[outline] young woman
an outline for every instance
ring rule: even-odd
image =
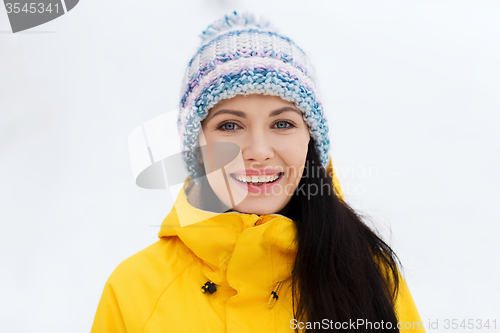
[[[425,332],[408,287],[398,270],[397,257],[386,243],[369,228],[345,201],[333,169],[329,151],[328,127],[315,84],[313,68],[302,50],[264,21],[256,22],[251,14],[240,15],[235,12],[216,21],[203,32],[201,48],[189,62],[183,86],[178,124],[188,177],[159,233],[159,241],[122,262],[107,280],[91,332],[314,332],[325,330],[348,332]],[[238,147],[234,155],[230,147]]]

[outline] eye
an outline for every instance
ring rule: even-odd
[[[236,123],[232,122],[225,122],[221,124],[220,124],[217,129],[222,131],[229,132],[234,131],[238,125]]]
[[[290,128],[295,127],[294,124],[288,121],[279,121],[274,124],[276,125],[278,129],[286,129]]]

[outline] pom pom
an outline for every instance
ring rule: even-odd
[[[218,35],[224,33],[228,31],[235,30],[239,28],[264,28],[268,31],[272,31],[277,32],[277,30],[265,17],[261,16],[257,21],[253,13],[245,12],[238,14],[235,10],[232,14],[228,14],[209,25],[200,35],[202,45],[216,37]]]

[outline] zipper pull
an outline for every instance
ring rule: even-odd
[[[258,218],[258,219],[254,224],[254,226],[257,226],[263,223],[263,218],[262,216]]]

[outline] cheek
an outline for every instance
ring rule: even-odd
[[[286,165],[287,169],[287,174],[291,182],[292,181],[298,181],[301,177],[304,170],[308,149],[309,137],[301,137],[294,140],[288,140],[279,147],[281,157]]]

